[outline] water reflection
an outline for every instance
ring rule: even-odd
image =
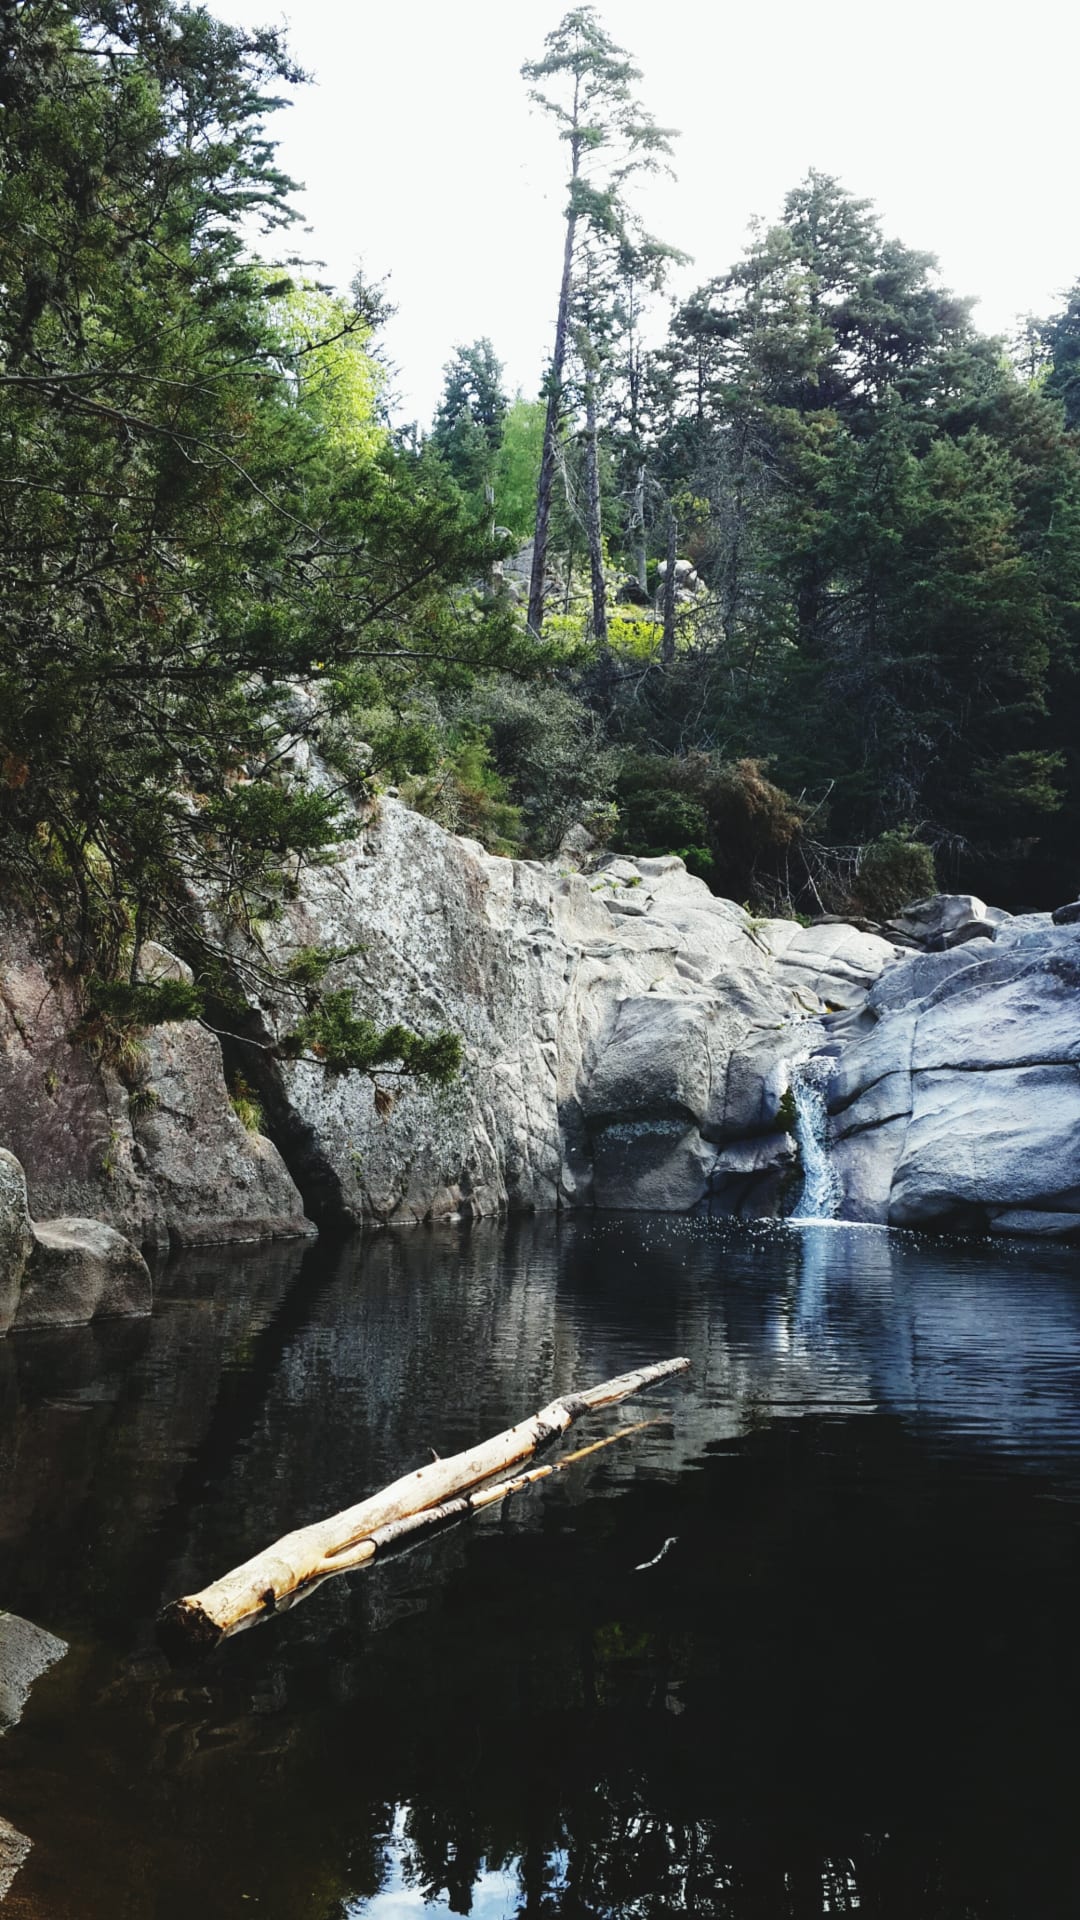
[[[715,1222],[631,1215],[383,1237],[358,1245],[191,1256],[174,1268],[154,1319],[0,1342],[0,1603],[68,1639],[72,1651],[34,1687],[25,1721],[0,1743],[0,1810],[35,1846],[4,1907],[4,1920],[209,1920],[415,1914],[812,1916],[855,1911],[894,1920],[1046,1920],[1076,1911],[1080,1580],[1080,1260],[1069,1250],[938,1242],[838,1225],[733,1230]],[[694,1373],[641,1407],[665,1422],[385,1568],[329,1583],[298,1609],[191,1670],[169,1671],[153,1640],[154,1611],[293,1525],[337,1509],[421,1459],[471,1443],[564,1390],[679,1351],[692,1355]]]

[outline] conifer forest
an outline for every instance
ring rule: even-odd
[[[878,914],[935,885],[976,889],[1012,907],[1043,908],[1075,892],[1079,794],[1077,661],[1080,569],[1080,292],[1009,341],[984,336],[919,247],[885,233],[872,205],[837,180],[809,171],[733,262],[707,262],[697,291],[664,305],[673,252],[635,211],[642,174],[675,164],[677,138],[649,115],[646,80],[589,7],[570,11],[522,71],[549,125],[553,178],[565,178],[565,252],[551,267],[551,359],[534,394],[505,391],[496,341],[447,342],[445,386],[434,420],[405,430],[390,421],[379,287],[327,288],[299,257],[288,181],[274,161],[274,107],[296,71],[279,32],[246,33],[169,0],[20,0],[0,24],[0,384],[0,535],[6,616],[0,641],[0,855],[12,883],[47,913],[73,915],[79,968],[116,985],[132,940],[155,928],[189,952],[204,939],[189,910],[193,885],[249,916],[269,911],[292,871],[334,842],[340,796],[395,785],[412,804],[496,851],[551,855],[574,824],[625,853],[678,852],[718,892],[762,908]],[[281,746],[315,730],[341,787],[312,787]],[[299,683],[321,694],[299,710]]]

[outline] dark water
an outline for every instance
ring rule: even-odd
[[[838,1226],[737,1232],[700,1220],[609,1216],[379,1238],[357,1246],[191,1256],[168,1272],[154,1319],[0,1342],[0,1603],[68,1639],[69,1655],[35,1686],[24,1722],[0,1741],[0,1810],[35,1843],[4,1907],[5,1920],[397,1919],[429,1911],[495,1916],[888,1916],[890,1920],[1048,1920],[1080,1912],[1080,1255],[1020,1245],[946,1244]],[[690,1380],[595,1420],[586,1439],[650,1412],[665,1421],[405,1557],[327,1584],[296,1610],[229,1643],[199,1667],[171,1670],[154,1643],[154,1613],[291,1527],[341,1508],[409,1467],[492,1433],[562,1391],[680,1351],[693,1357]]]

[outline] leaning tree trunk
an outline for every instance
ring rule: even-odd
[[[591,367],[586,378],[585,397],[586,419],[585,465],[586,469],[586,523],[590,563],[593,636],[601,653],[606,653],[608,646],[606,587],[603,559],[602,510],[601,500],[595,375]]]
[[[666,565],[663,598],[663,632],[660,658],[666,663],[674,662],[676,647],[676,578],[678,525],[674,509],[669,506],[668,517]]]
[[[547,383],[547,403],[541,463],[538,485],[528,612],[528,627],[536,639],[542,637],[548,540],[552,499],[556,469],[558,436],[562,403],[563,379],[569,322],[574,251],[577,216],[572,204],[568,214],[554,348]],[[575,147],[575,174],[577,156]]]
[[[178,1599],[164,1610],[158,1626],[167,1645],[192,1649],[212,1647],[228,1634],[276,1608],[305,1586],[374,1558],[380,1548],[413,1531],[413,1518],[434,1520],[432,1509],[444,1509],[459,1496],[555,1440],[582,1414],[623,1399],[658,1380],[688,1369],[689,1360],[681,1358],[650,1365],[578,1394],[555,1400],[531,1418],[479,1445],[444,1460],[436,1460],[345,1511],[287,1535],[199,1593]]]

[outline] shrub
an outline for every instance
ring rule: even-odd
[[[448,829],[478,840],[489,852],[510,857],[520,851],[522,842],[521,810],[509,798],[506,784],[492,763],[490,748],[480,727],[467,725],[434,774],[408,782],[403,795],[413,807]]]
[[[802,826],[802,812],[790,796],[768,779],[762,762],[747,758],[731,763],[704,753],[677,758],[654,755],[628,756],[615,786],[620,825],[614,841],[617,851],[649,855],[679,852],[690,868],[718,891],[734,899],[771,897]]]
[[[237,1075],[233,1082],[229,1097],[232,1109],[247,1131],[253,1133],[261,1133],[263,1126],[263,1108],[252,1090],[242,1075]]]
[[[861,913],[873,918],[885,919],[899,912],[907,903],[927,897],[936,891],[937,880],[932,850],[903,829],[885,832],[861,850],[851,895],[851,904]]]

